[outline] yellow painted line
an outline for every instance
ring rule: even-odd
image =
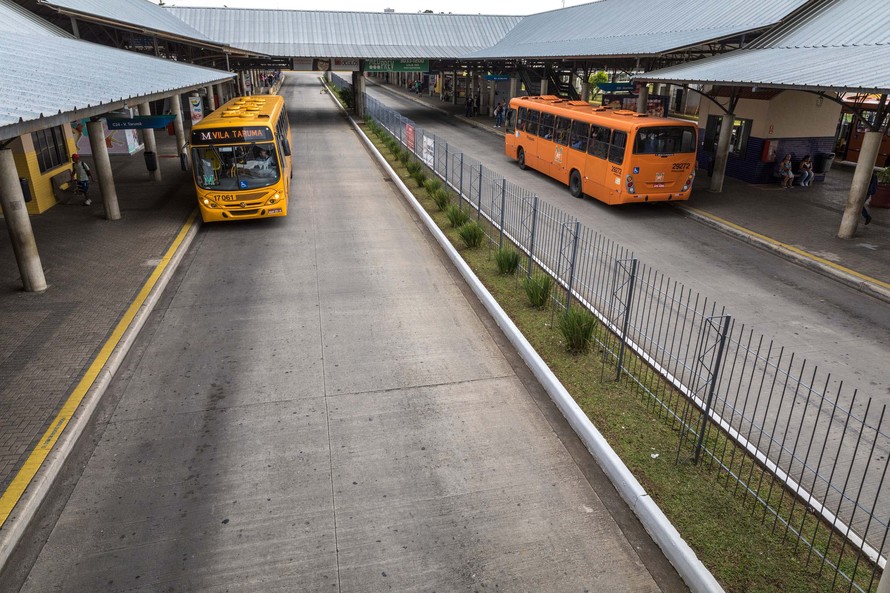
[[[0,528],[5,523],[15,506],[45,460],[80,404],[145,301],[196,220],[197,209],[188,218],[170,247],[143,286],[81,380],[72,392],[60,411],[0,498]]]
[[[812,260],[870,283],[876,284],[884,288],[890,289],[890,284],[847,268],[798,248],[781,242],[711,214],[687,205],[680,205],[681,208],[718,222],[722,224],[733,228],[748,235],[756,237],[763,241],[790,251],[808,259]]]

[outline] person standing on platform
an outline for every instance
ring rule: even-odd
[[[72,154],[72,161],[73,165],[71,175],[71,181],[76,184],[76,188],[77,192],[82,193],[85,198],[83,204],[85,207],[91,205],[91,200],[88,193],[90,182],[93,178],[91,171],[88,165],[82,161],[79,154]]]

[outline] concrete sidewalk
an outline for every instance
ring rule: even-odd
[[[842,214],[852,181],[854,163],[836,162],[823,181],[806,188],[796,186],[787,192],[777,185],[755,185],[727,178],[721,194],[708,191],[709,179],[705,170],[699,170],[692,196],[688,202],[674,204],[687,216],[751,243],[882,300],[890,303],[890,209],[871,208],[872,222],[867,227],[861,221],[854,240],[843,240],[836,237]],[[494,117],[482,116],[469,118],[465,116],[463,105],[443,101],[434,95],[419,95],[402,88],[371,79],[375,85],[452,116],[458,121],[499,136],[503,135],[503,129],[494,128]]]

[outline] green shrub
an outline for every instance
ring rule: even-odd
[[[596,319],[588,310],[576,307],[571,307],[563,313],[559,320],[558,327],[565,340],[568,351],[574,354],[579,354],[587,351],[596,325]]]
[[[418,185],[418,186],[422,187],[426,180],[426,175],[421,166],[418,169],[410,173],[410,175]]]
[[[455,205],[449,205],[445,211],[448,219],[453,228],[457,228],[461,227],[467,223],[469,219],[468,213]]]
[[[520,255],[516,250],[509,248],[502,248],[495,254],[495,258],[499,272],[505,275],[510,275],[514,274],[519,264]]]
[[[446,211],[449,207],[451,203],[451,197],[449,192],[445,189],[439,189],[432,197],[434,202],[440,211]],[[456,227],[461,226],[463,223],[456,225],[451,225]]]
[[[354,96],[351,88],[347,87],[340,89],[335,89],[340,99],[347,109],[352,109],[354,104]]]
[[[549,275],[541,274],[537,274],[529,277],[524,281],[524,288],[531,305],[537,308],[542,308],[547,304],[552,287],[552,279]]]
[[[442,187],[441,181],[437,178],[432,178],[425,181],[423,185],[425,189],[430,197],[434,197],[439,191]]]
[[[458,233],[465,245],[469,248],[474,248],[480,246],[485,235],[484,231],[478,223],[474,221],[475,222],[469,222],[458,229]]]
[[[413,175],[418,172],[422,171],[422,166],[419,162],[415,161],[411,161],[405,164],[410,176]]]
[[[411,152],[406,149],[400,149],[397,154],[398,159],[402,164],[406,164],[410,161],[411,157]]]

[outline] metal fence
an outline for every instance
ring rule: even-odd
[[[890,489],[884,486],[890,459],[890,436],[884,410],[784,348],[778,346],[730,316],[721,305],[640,262],[631,251],[581,224],[578,220],[484,167],[481,163],[372,98],[365,97],[365,114],[387,130],[454,191],[456,200],[482,222],[492,246],[508,245],[522,252],[524,274],[547,273],[555,279],[554,308],[582,306],[590,310],[607,330],[597,339],[613,367],[602,368],[616,379],[630,380],[651,407],[670,421],[680,434],[676,462],[708,462],[719,470],[727,485],[751,502],[751,510],[787,539],[808,547],[807,562],[829,573],[837,590],[874,592],[885,564],[890,516]],[[350,86],[336,76],[335,85]]]

